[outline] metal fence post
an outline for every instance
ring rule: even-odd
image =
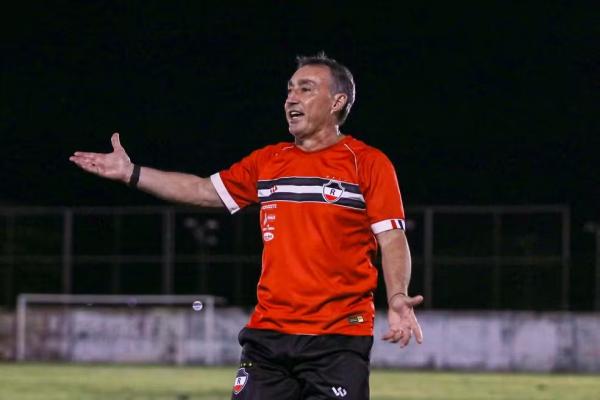
[[[595,234],[595,310],[600,312],[600,229],[596,229]]]
[[[175,246],[175,220],[173,208],[165,208],[163,212],[162,252],[162,294],[169,294],[173,293],[174,256]]]
[[[113,237],[113,250],[115,257],[114,261],[111,264],[111,292],[114,294],[119,294],[121,287],[121,281],[120,277],[121,273],[121,254],[122,256],[121,239],[122,223],[121,213],[117,211],[113,217],[114,224]]]
[[[22,294],[18,296],[17,304],[16,317],[16,333],[15,348],[16,346],[15,357],[16,361],[25,361],[26,355],[26,320],[27,298],[26,294]]]
[[[564,311],[569,309],[570,283],[570,228],[570,210],[565,207],[562,212],[562,250],[561,254],[562,280],[562,296],[561,307]]]
[[[7,257],[7,263],[5,273],[6,280],[5,285],[5,304],[7,305],[12,304],[13,298],[15,292],[14,283],[14,250],[15,252],[14,243],[14,239],[15,217],[12,213],[7,215],[6,226],[6,230],[7,240],[5,249]]]
[[[434,229],[433,220],[434,212],[432,208],[427,207],[424,212],[424,303],[426,309],[431,309],[433,305],[433,290],[434,268],[433,243],[434,239],[433,230]]]
[[[492,303],[494,308],[496,309],[500,308],[501,302],[501,265],[500,260],[502,248],[502,221],[500,213],[494,210],[493,215],[493,290],[493,298]]]
[[[62,255],[62,286],[64,295],[72,292],[72,266],[73,234],[73,213],[72,209],[68,208],[63,211],[63,232]]]

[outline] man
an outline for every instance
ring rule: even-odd
[[[290,133],[294,136],[294,143],[280,143],[257,150],[228,169],[206,178],[134,165],[122,147],[117,132],[112,137],[113,152],[108,154],[77,152],[69,159],[86,171],[129,184],[166,200],[208,207],[226,207],[232,214],[251,203],[261,203],[260,218],[264,246],[262,272],[257,289],[258,303],[247,325],[240,333],[239,339],[243,349],[240,368],[235,380],[232,398],[262,400],[311,399],[369,399],[369,358],[373,340],[374,313],[373,298],[378,273],[372,263],[379,243],[389,304],[388,317],[389,329],[382,339],[406,346],[413,335],[420,344],[423,335],[412,308],[423,301],[422,296],[408,297],[411,266],[409,249],[404,231],[404,212],[394,167],[383,153],[340,131],[355,99],[354,79],[347,68],[323,54],[311,57],[299,57],[297,69],[288,83],[288,93],[284,107]]]

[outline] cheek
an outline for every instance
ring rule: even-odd
[[[330,113],[330,108],[331,104],[326,100],[322,100],[320,101],[316,101],[311,104],[309,110],[310,108],[311,119],[322,119],[327,118]]]

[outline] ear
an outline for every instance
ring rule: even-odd
[[[348,99],[346,94],[342,93],[338,93],[334,95],[334,101],[332,106],[331,113],[336,113],[342,110],[346,104]]]

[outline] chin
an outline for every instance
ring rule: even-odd
[[[295,137],[297,138],[302,136],[302,130],[297,127],[295,127],[289,126],[288,129],[289,133]]]

